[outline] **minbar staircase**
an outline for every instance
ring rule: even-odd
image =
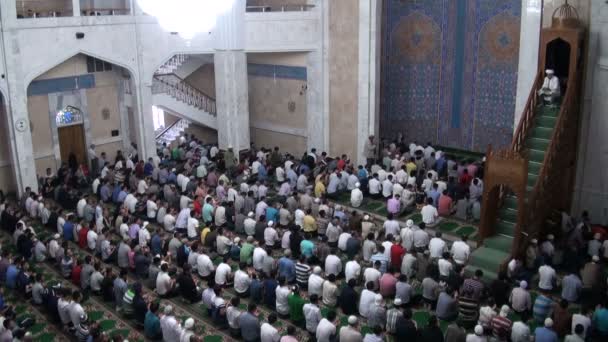
[[[162,146],[164,144],[170,145],[174,141],[180,137],[191,124],[190,120],[182,119],[178,119],[178,120],[166,128],[164,127],[160,129],[156,132],[156,142],[158,146]]]
[[[546,232],[545,221],[552,211],[569,205],[564,191],[572,181],[577,140],[579,105],[579,84],[577,76],[570,78],[567,83],[567,89],[561,105],[547,106],[540,104],[536,92],[542,85],[544,72],[539,71],[511,146],[508,150],[493,150],[489,146],[486,157],[484,188],[479,238],[480,246],[472,254],[466,270],[468,274],[477,269],[483,269],[485,279],[495,279],[498,273],[512,257],[522,256],[530,239],[542,237]]]

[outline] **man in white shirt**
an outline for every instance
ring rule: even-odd
[[[374,174],[372,179],[369,180],[368,184],[368,188],[370,196],[371,197],[375,199],[380,199],[381,195],[381,184],[379,180],[378,179],[378,174]]]
[[[394,217],[392,213],[388,213],[387,218],[388,219],[384,222],[383,227],[385,232],[385,236],[392,235],[393,237],[398,236],[399,236],[400,230],[399,222],[398,221],[394,219]]]
[[[538,271],[539,275],[539,283],[538,285],[540,289],[548,291],[552,290],[556,281],[556,271],[552,267],[547,264],[545,264],[540,267]]]
[[[158,209],[158,206],[155,200],[155,196],[153,195],[147,200],[146,205],[147,216],[149,220],[153,220],[156,218],[156,214]]]
[[[470,247],[467,243],[467,236],[462,235],[461,241],[455,241],[452,245],[451,252],[453,260],[459,265],[463,265],[467,263],[470,255]]]
[[[163,218],[163,225],[164,229],[168,232],[172,232],[175,228],[176,219],[175,216],[175,209],[172,208]]]
[[[141,179],[138,183],[137,189],[137,193],[141,195],[145,194],[149,187],[148,183],[149,182],[144,179]]]
[[[322,271],[321,267],[317,266],[313,269],[313,273],[309,276],[308,283],[308,293],[316,295],[318,297],[322,297],[322,288],[323,284],[325,281],[321,275]]]
[[[435,233],[435,237],[430,240],[429,245],[429,249],[431,258],[436,259],[441,258],[444,252],[448,251],[448,250],[446,242],[442,239],[442,233],[438,231]]]
[[[188,239],[193,240],[197,239],[198,238],[198,234],[199,222],[195,217],[195,213],[194,211],[190,211],[190,216],[187,221],[187,233]]]
[[[223,262],[218,265],[215,274],[215,284],[222,286],[227,285],[232,282],[232,270],[229,264],[228,265],[229,260],[229,256],[224,256],[223,258]]]
[[[381,263],[380,261],[376,261],[373,266],[374,267],[370,267],[366,268],[363,275],[364,279],[364,283],[366,286],[371,283],[373,285],[371,289],[374,290],[379,288],[379,280],[382,274],[379,269],[380,269]]]
[[[429,235],[425,230],[426,225],[423,224],[425,223],[421,223],[419,227],[419,229],[416,229],[413,234],[413,242],[414,248],[418,251],[424,251],[427,247],[429,243]]]
[[[303,313],[305,318],[306,324],[306,330],[312,334],[316,334],[317,327],[320,321],[323,317],[322,317],[320,309],[317,304],[318,302],[318,294],[311,294],[309,300],[310,298],[310,303],[305,304],[303,307]]]
[[[392,197],[393,193],[393,185],[392,181],[393,177],[392,175],[388,175],[387,179],[385,179],[382,183],[382,194],[385,199]]]
[[[428,227],[432,227],[438,224],[441,220],[438,213],[437,209],[433,206],[433,199],[429,197],[428,199],[427,197],[427,205],[424,206],[421,210],[422,220],[425,224]]]
[[[145,221],[143,224],[141,229],[139,230],[138,235],[139,245],[142,247],[147,247],[151,239],[151,235],[148,229],[149,222]]]
[[[285,277],[279,275],[278,280],[278,286],[275,290],[276,302],[276,310],[281,317],[286,317],[289,315],[289,311],[288,296],[292,293],[288,286]]]
[[[164,341],[179,341],[182,331],[182,327],[173,314],[173,308],[170,304],[164,307],[164,315],[161,317],[160,322],[161,329]]]
[[[340,275],[342,271],[342,262],[340,258],[336,255],[337,251],[334,249],[332,249],[330,254],[326,257],[325,262],[325,273],[326,275],[333,274],[336,276]]]
[[[359,263],[359,257],[355,257],[355,259],[351,260],[346,263],[344,272],[345,274],[345,280],[348,284],[349,279],[354,279],[357,281],[359,280],[361,273],[361,267]]]
[[[360,189],[360,184],[361,183],[357,182],[354,189],[352,189],[351,194],[351,206],[357,208],[362,204],[363,200],[363,194],[361,190]]]
[[[277,320],[276,314],[272,313],[268,317],[268,322],[262,323],[260,330],[260,342],[279,342],[281,337],[278,331],[274,326]]]
[[[243,262],[239,264],[239,269],[235,272],[234,279],[234,286],[235,290],[239,295],[243,296],[247,296],[252,279],[249,275],[247,268],[247,264]]]
[[[376,297],[376,293],[373,291],[374,285],[372,282],[366,282],[366,288],[361,293],[359,305],[359,312],[361,316],[367,318],[367,317]]]
[[[246,219],[244,221],[244,229],[245,233],[249,236],[251,236],[255,235],[255,231],[256,221],[254,218],[254,214],[253,212],[249,212]]]
[[[82,197],[77,203],[77,214],[79,218],[83,218],[84,214],[84,209],[87,204],[87,201],[85,197]],[[29,210],[29,205],[28,207],[26,202],[27,209],[28,208]],[[31,197],[27,198],[30,199]],[[33,202],[33,199],[32,200]]]
[[[264,237],[265,245],[268,247],[273,248],[277,245],[280,240],[280,239],[276,230],[273,226],[274,226],[274,222],[273,221],[269,221],[264,231]]]
[[[199,275],[200,276],[204,279],[209,279],[212,273],[215,269],[215,267],[212,261],[208,255],[207,255],[205,250],[202,251],[204,252],[200,254],[197,258],[197,271]]]
[[[545,72],[546,76],[543,83],[542,87],[538,91],[538,96],[541,96],[543,99],[545,104],[552,104],[555,100],[559,98],[561,94],[560,84],[558,78],[554,74],[554,70],[548,68]]]
[[[316,342],[328,342],[333,341],[336,334],[336,325],[333,323],[336,319],[336,314],[333,310],[328,312],[327,318],[323,318],[319,323],[316,330]]]
[[[255,242],[256,247],[255,248],[253,252],[252,263],[255,270],[259,272],[263,272],[263,264],[264,258],[268,255],[265,249],[259,246],[257,242]]]
[[[87,234],[87,245],[90,251],[95,251],[97,244],[98,235],[95,231],[94,229],[90,229]],[[50,243],[49,246],[50,248]]]
[[[138,200],[136,196],[131,193],[129,193],[126,197],[124,201],[125,208],[126,207],[129,211],[129,213],[133,214],[135,211]]]

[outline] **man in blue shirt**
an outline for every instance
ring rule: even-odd
[[[15,289],[17,284],[17,278],[20,272],[19,266],[20,262],[20,258],[18,258],[11,264],[10,264],[7,270],[6,277],[6,286],[11,289]]]
[[[544,322],[544,327],[539,327],[535,329],[535,342],[558,342],[558,336],[556,332],[552,328],[553,324],[553,320],[550,318],[546,318]]]
[[[279,259],[278,264],[278,270],[279,276],[283,276],[289,284],[295,283],[296,278],[296,274],[295,265],[291,257],[291,250],[285,250],[284,256]]]
[[[433,185],[433,189],[427,192],[427,197],[432,198],[433,202],[433,206],[437,208],[438,206],[438,201],[441,194],[438,190],[438,184],[436,183],[434,184]]]
[[[66,217],[66,221],[63,226],[63,236],[64,240],[68,241],[72,241],[74,240],[73,235],[74,227],[74,223],[72,223],[73,214],[71,214]]]
[[[266,209],[266,213],[265,214],[267,222],[271,221],[276,222],[278,222],[278,210],[274,207],[276,206],[271,206]]]
[[[120,193],[122,189],[121,185],[118,182],[114,187],[112,193],[112,200],[114,203],[118,203],[118,198]]]
[[[162,340],[162,331],[160,325],[160,320],[157,314],[158,309],[159,305],[158,301],[152,301],[149,309],[145,316],[144,325],[144,332],[146,337],[155,340]]]

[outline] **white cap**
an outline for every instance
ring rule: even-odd
[[[550,318],[546,318],[544,322],[544,326],[548,328],[551,328],[552,327],[554,323],[552,319]]]
[[[356,188],[359,188],[361,185],[358,181],[355,185]]]
[[[348,317],[348,324],[351,325],[356,325],[358,321],[358,318],[356,316],[352,315]]]
[[[317,275],[321,274],[322,272],[322,271],[321,267],[317,266],[315,266],[313,270],[313,273]]]
[[[165,306],[164,310],[164,314],[168,314],[167,315],[172,313],[173,311],[173,307],[170,305],[166,305],[168,306]]]
[[[249,212],[247,216],[251,218],[252,217],[254,217],[254,213],[253,212]]]
[[[149,224],[149,222],[148,221],[144,221],[142,227],[142,228],[146,228]]]
[[[362,218],[365,220],[369,220],[370,218],[370,216],[368,215],[366,215]]]
[[[525,280],[522,280],[520,283],[520,288],[525,289],[527,288],[528,284]]]
[[[537,244],[538,242],[538,240],[536,239],[532,239],[530,242],[533,244]]]
[[[237,244],[240,242],[240,238],[238,237],[237,236],[234,240],[234,243]]]
[[[176,172],[176,168],[174,168],[170,171],[172,172]]]
[[[406,222],[406,227],[410,228],[413,227],[414,223],[413,220],[409,219]]]
[[[510,310],[509,306],[505,305],[504,304],[501,308],[500,312],[500,316],[505,317],[509,315]]]
[[[600,260],[598,255],[593,255],[592,257],[592,261],[595,262],[599,262],[599,260]]]
[[[554,74],[554,70],[552,69],[546,69],[546,74],[550,74],[552,75]]]
[[[267,225],[268,227],[272,227],[274,224],[275,223],[271,220],[272,221],[268,221]]]
[[[553,234],[549,234],[548,236],[547,234],[547,239],[551,241],[554,240],[554,235]]]
[[[320,198],[315,198],[314,201],[314,203],[318,203],[316,204],[320,203]]]
[[[483,331],[484,331],[483,327],[480,325],[476,325],[474,329],[475,334],[479,336],[483,335]]]
[[[374,300],[376,305],[381,305],[383,300],[383,299],[382,295],[378,294],[375,296],[375,300]]]
[[[393,303],[395,306],[399,306],[403,303],[402,302],[400,298],[395,298],[397,299],[394,299]]]
[[[58,234],[54,234],[53,238],[55,239],[59,239],[60,237],[60,235]]]
[[[192,329],[194,325],[194,320],[191,318],[189,318],[185,321],[184,326],[187,329]]]

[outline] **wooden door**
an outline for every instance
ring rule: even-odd
[[[74,153],[79,164],[86,163],[86,153],[87,149],[85,144],[83,124],[75,125],[58,128],[58,134],[60,146],[61,158],[62,162],[68,162],[70,153]]]

